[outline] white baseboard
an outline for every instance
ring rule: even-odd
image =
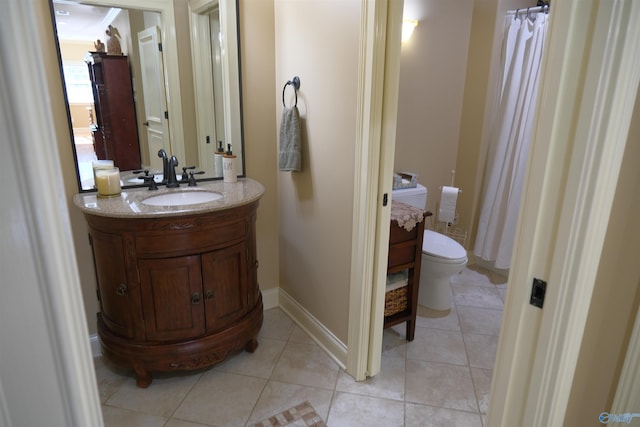
[[[263,303],[263,309],[266,310],[278,307],[279,305],[279,288],[275,287],[277,288],[272,288],[261,291],[262,295]]]
[[[324,350],[339,364],[343,369],[346,367],[347,355],[347,346],[343,343],[317,319],[295,300],[283,290],[279,289],[279,307]]]
[[[97,334],[93,334],[91,335],[90,336],[90,346],[92,355],[94,358],[102,355],[101,348],[98,335]]]

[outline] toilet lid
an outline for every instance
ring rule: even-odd
[[[466,250],[459,243],[447,236],[430,230],[424,230],[423,246],[422,247],[423,253],[436,257],[452,260],[456,260],[466,258]]]

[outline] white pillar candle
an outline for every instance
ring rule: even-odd
[[[112,160],[94,160],[92,163],[93,174],[94,182],[94,188],[97,188],[96,183],[96,170],[103,169],[110,169],[114,167],[114,161]]]
[[[115,167],[107,169],[95,169],[96,181],[96,187],[100,196],[111,196],[120,194],[121,190],[120,177],[119,168]]]

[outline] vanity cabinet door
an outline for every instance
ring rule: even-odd
[[[246,243],[244,241],[235,245],[222,249],[202,254],[202,267],[203,287],[205,298],[206,322],[207,333],[222,329],[232,324],[246,314],[249,308],[248,300],[249,296],[247,281],[247,261],[248,255]]]
[[[96,272],[96,278],[102,318],[108,328],[113,332],[121,337],[132,338],[134,334],[133,308],[130,285],[127,280],[123,241],[121,235],[105,233],[95,230],[91,230],[90,237]]]
[[[181,340],[205,334],[204,303],[199,255],[172,258],[150,259],[139,259],[138,264],[142,297],[145,334],[147,341],[162,341]]]

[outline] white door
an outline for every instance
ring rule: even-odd
[[[158,151],[163,148],[169,153],[171,152],[168,140],[169,136],[166,97],[162,51],[160,41],[160,30],[156,25],[138,33],[138,42],[140,55],[141,75],[145,113],[144,124],[146,129],[150,162],[150,167],[162,171],[162,161],[157,155]]]

